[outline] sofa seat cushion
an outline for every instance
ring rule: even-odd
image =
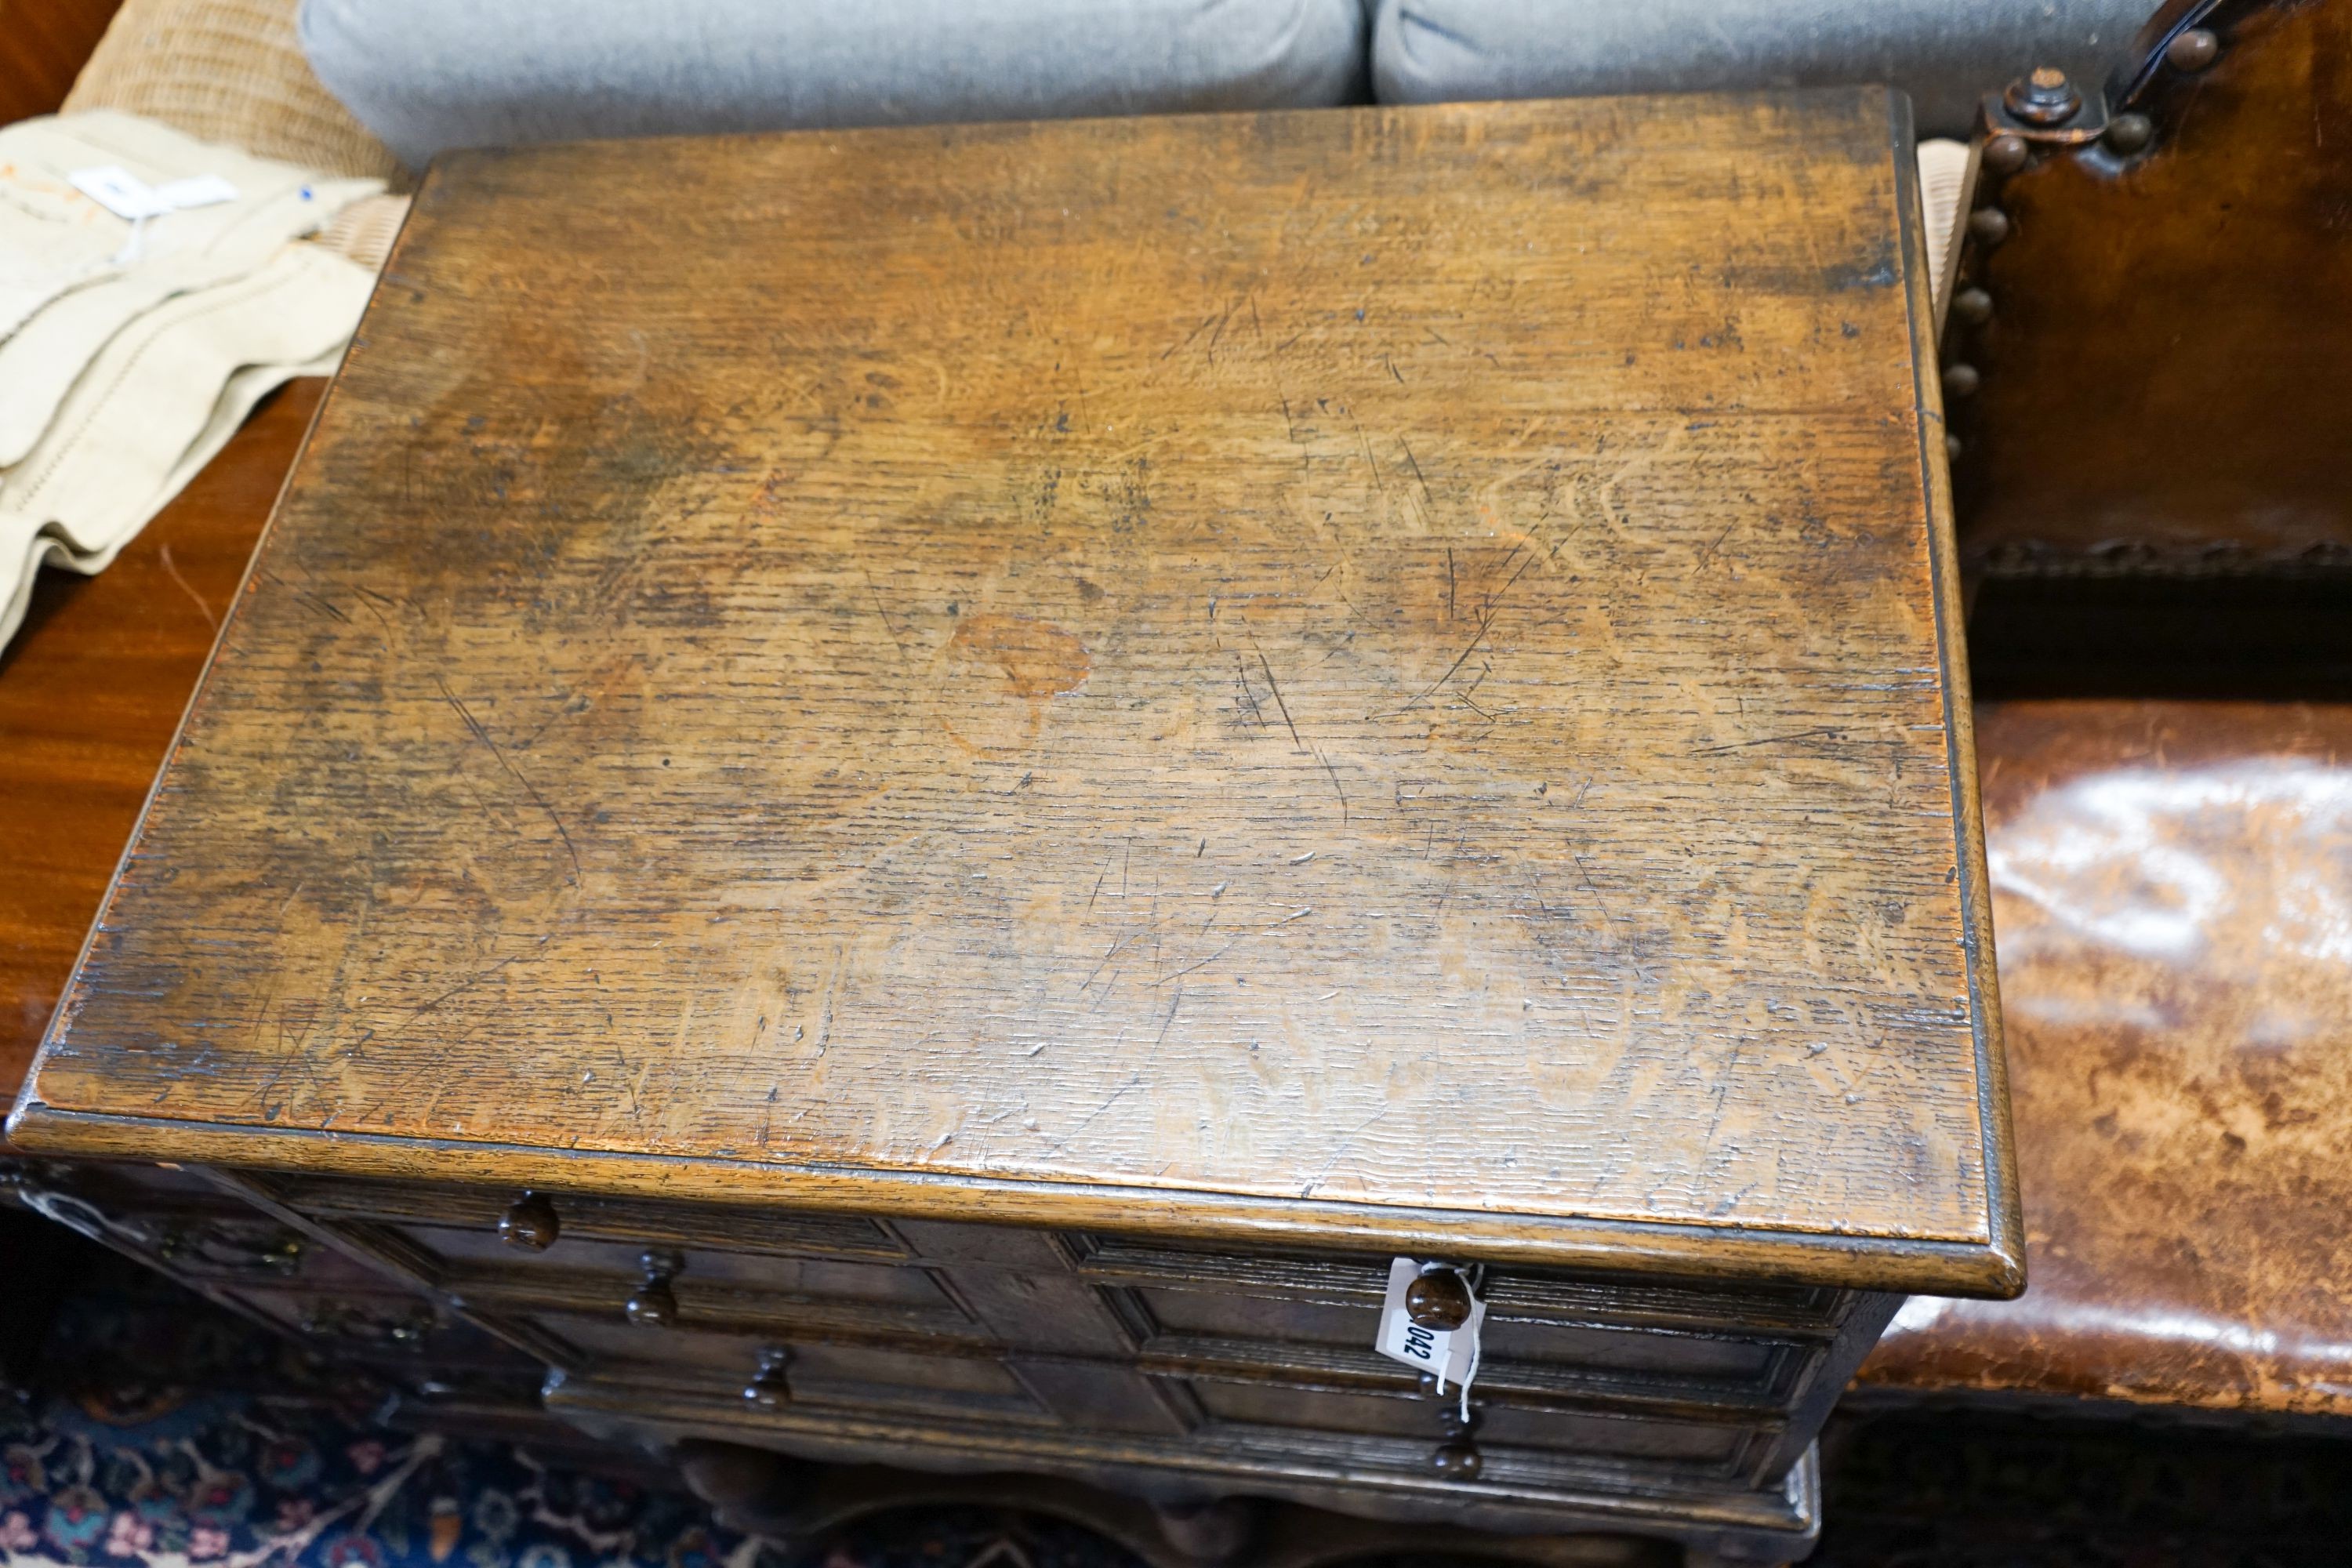
[[[446,148],[624,136],[1323,105],[1361,98],[1367,25],[1361,0],[913,0],[817,5],[797,0],[303,0],[299,35],[317,74],[366,125],[414,167]]]
[[[1966,136],[1979,98],[2038,65],[2056,65],[2086,84],[2099,82],[2154,6],[2149,0],[1378,0],[1371,71],[1381,101],[1417,102],[1485,99],[1891,83],[1911,94],[1921,134]]]

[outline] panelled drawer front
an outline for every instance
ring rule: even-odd
[[[515,1254],[494,1237],[446,1227],[345,1222],[346,1231],[446,1291],[470,1310],[499,1313],[561,1311],[617,1315],[649,1282],[644,1261],[650,1253],[661,1258],[659,1283],[674,1302],[677,1327],[725,1334],[793,1333],[859,1339],[897,1338],[986,1343],[990,1337],[927,1269],[914,1266],[719,1252],[707,1248],[651,1248],[630,1243],[562,1238],[543,1251]]]
[[[887,1227],[862,1218],[754,1211],[551,1193],[535,1196],[555,1217],[553,1242],[540,1247],[515,1245],[500,1235],[500,1223],[522,1195],[492,1189],[274,1175],[257,1181],[270,1197],[333,1229],[403,1274],[446,1292],[471,1310],[500,1314],[547,1310],[617,1311],[656,1276],[675,1300],[680,1321],[713,1331],[751,1333],[793,1327],[849,1335],[985,1340],[964,1310]]]
[[[743,1398],[741,1391],[757,1382],[767,1382],[781,1405],[884,1408],[1043,1419],[1047,1414],[1029,1389],[1000,1361],[985,1356],[925,1352],[898,1346],[812,1342],[650,1328],[579,1315],[549,1313],[537,1317],[536,1324],[576,1349],[591,1373],[627,1383],[680,1387],[706,1396]],[[763,1373],[763,1358],[779,1350],[785,1355],[782,1371]]]
[[[396,1283],[332,1247],[316,1242],[261,1214],[208,1209],[143,1211],[125,1216],[125,1222],[163,1266],[174,1275],[217,1284],[281,1285],[324,1291],[363,1292],[397,1289]]]
[[[1643,1404],[1771,1415],[1785,1407],[1828,1342],[1811,1324],[1841,1294],[1809,1302],[1794,1292],[1746,1310],[1748,1319],[1780,1317],[1780,1330],[1770,1333],[1704,1321],[1706,1292],[1654,1289],[1613,1305],[1605,1291],[1570,1281],[1489,1271],[1484,1282],[1488,1309],[1483,1347],[1482,1394],[1488,1402]],[[1410,1375],[1371,1353],[1386,1277],[1386,1262],[1238,1257],[1080,1237],[1081,1268],[1122,1297],[1147,1358],[1229,1370],[1244,1363],[1280,1383],[1284,1360],[1360,1379],[1366,1367],[1383,1382]]]
[[[1491,1321],[1733,1331],[1789,1340],[1825,1340],[1832,1337],[1854,1304],[1853,1293],[1822,1288],[1759,1286],[1735,1289],[1570,1277],[1555,1271],[1489,1268],[1482,1287]],[[1068,1239],[1082,1275],[1103,1282],[1144,1287],[1158,1285],[1268,1300],[1376,1307],[1384,1295],[1388,1258],[1348,1257],[1287,1258],[1221,1252],[1100,1236],[1076,1236]]]
[[[476,1326],[442,1311],[422,1298],[393,1294],[318,1293],[299,1290],[247,1289],[236,1291],[236,1299],[331,1355],[349,1354],[406,1365],[493,1370],[527,1370],[530,1363],[519,1352]]]
[[[948,1300],[926,1271],[900,1265],[724,1251],[698,1246],[678,1249],[686,1264],[675,1278],[677,1286],[773,1292],[793,1297],[945,1308]],[[480,1276],[501,1279],[560,1276],[631,1280],[641,1278],[645,1242],[589,1239],[566,1234],[545,1250],[526,1250],[503,1243],[494,1231],[409,1224],[389,1227],[440,1261],[453,1279]]]
[[[267,1179],[278,1199],[377,1247],[494,1325],[528,1325],[557,1364],[591,1376],[739,1401],[771,1346],[791,1352],[782,1378],[794,1407],[957,1410],[1089,1426],[1087,1393],[1127,1380],[1101,1403],[1135,1430],[1202,1424],[1435,1443],[1440,1435],[1434,1405],[1411,1396],[1412,1374],[1371,1352],[1387,1258],[1236,1254],[1132,1239],[909,1220],[898,1226],[864,1219],[546,1194],[561,1224],[552,1245],[533,1250],[501,1240],[498,1225],[519,1192],[275,1175]],[[1489,1312],[1478,1397],[1481,1445],[1719,1468],[1735,1463],[1757,1430],[1774,1424],[1802,1373],[1852,1303],[1847,1293],[1792,1289],[1734,1292],[1496,1268],[1484,1280]],[[644,1287],[648,1252],[683,1261],[663,1282],[675,1302],[666,1328],[621,1321],[621,1306]],[[1162,1414],[1147,1393],[1155,1378],[1181,1394]]]
[[[1201,1390],[1218,1402],[1187,1426],[1150,1434],[1078,1426],[1033,1426],[943,1412],[921,1421],[894,1424],[886,1410],[835,1413],[824,1406],[795,1406],[763,1414],[716,1394],[592,1376],[558,1380],[548,1394],[552,1409],[616,1415],[657,1428],[772,1433],[793,1451],[819,1458],[919,1464],[948,1457],[962,1467],[1071,1468],[1089,1475],[1104,1465],[1145,1466],[1230,1479],[1259,1472],[1285,1476],[1318,1471],[1338,1484],[1408,1483],[1417,1497],[1431,1498],[1433,1438],[1413,1429],[1412,1401],[1338,1402],[1309,1414],[1272,1389]],[[1604,1431],[1602,1422],[1584,1422],[1531,1430],[1499,1424],[1481,1432],[1481,1493],[1498,1484],[1527,1499],[1553,1495],[1573,1507],[1597,1494],[1717,1500],[1725,1488],[1754,1485],[1754,1459],[1766,1436],[1734,1425],[1710,1430],[1638,1421]],[[1328,1423],[1303,1426],[1302,1413]]]
[[[1664,1459],[1727,1472],[1741,1458],[1750,1440],[1749,1430],[1738,1425],[1678,1421],[1656,1417],[1570,1413],[1484,1406],[1475,1436],[1481,1450],[1501,1447],[1612,1457]],[[1213,1422],[1413,1439],[1433,1447],[1444,1439],[1440,1410],[1433,1401],[1376,1394],[1301,1391],[1263,1384],[1196,1378],[1191,1389]]]
[[[667,1247],[706,1247],[727,1252],[887,1261],[905,1260],[908,1252],[885,1226],[859,1217],[561,1193],[550,1194],[564,1237]],[[302,1174],[271,1174],[258,1182],[276,1200],[313,1218],[411,1222],[472,1231],[496,1241],[499,1219],[521,1194],[468,1185],[384,1182]]]
[[[1508,1361],[1679,1374],[1687,1377],[1760,1384],[1771,1375],[1778,1346],[1749,1341],[1679,1332],[1561,1327],[1496,1320],[1490,1313],[1483,1342],[1489,1366]],[[1255,1339],[1346,1347],[1370,1347],[1374,1341],[1379,1306],[1339,1306],[1146,1287],[1133,1292],[1160,1332],[1208,1338]]]
[[[249,1283],[330,1289],[382,1289],[391,1285],[375,1271],[231,1197],[191,1171],[113,1163],[37,1172],[17,1189],[22,1202],[36,1212],[100,1241],[126,1248],[173,1276],[206,1287]]]

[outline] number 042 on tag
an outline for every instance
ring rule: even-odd
[[[1443,1385],[1466,1384],[1475,1373],[1479,1337],[1486,1307],[1483,1300],[1474,1301],[1468,1320],[1456,1331],[1433,1329],[1412,1322],[1406,1307],[1406,1293],[1422,1270],[1419,1261],[1407,1258],[1395,1258],[1391,1263],[1375,1348],[1382,1354],[1416,1370],[1434,1374]]]

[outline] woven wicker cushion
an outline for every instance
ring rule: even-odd
[[[881,0],[839,5],[791,0],[303,0],[300,37],[319,77],[412,166],[445,148],[631,135],[1313,105],[1360,96],[1366,28],[1362,0]]]
[[[393,177],[400,173],[398,162],[320,85],[295,40],[294,0],[126,0],[66,100],[65,111],[109,108],[142,115],[206,141],[220,142],[326,174]]]
[[[1979,97],[2037,65],[2054,64],[2086,80],[2098,81],[2155,5],[2150,0],[1377,0],[1372,78],[1381,100],[1400,102],[1890,82],[1912,95],[1921,133],[1965,136]]]

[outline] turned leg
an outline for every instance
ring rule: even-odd
[[[814,1485],[817,1466],[751,1446],[688,1438],[677,1445],[676,1456],[683,1479],[693,1493],[713,1508],[724,1524],[778,1542],[790,1534],[788,1519],[792,1510],[806,1499]]]
[[[1200,1502],[1152,1504],[1152,1509],[1163,1537],[1173,1550],[1204,1565],[1234,1561],[1255,1535],[1260,1510],[1251,1500],[1228,1498]]]

